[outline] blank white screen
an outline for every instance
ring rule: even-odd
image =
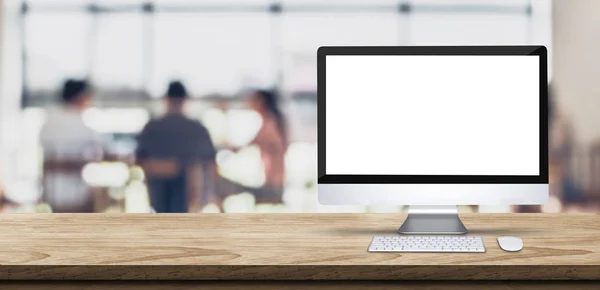
[[[326,56],[326,174],[387,175],[539,175],[539,56],[391,56],[375,55],[371,56]]]

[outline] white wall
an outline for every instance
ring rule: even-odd
[[[552,56],[553,66],[553,85],[555,85],[558,105],[565,115],[572,121],[576,131],[576,135],[580,142],[587,143],[596,139],[600,139],[600,0],[553,0],[553,52]]]
[[[4,13],[4,1],[0,0],[0,192],[2,191],[4,176],[4,165],[5,167],[4,159],[3,140],[2,126],[4,113],[3,114],[4,109],[3,102],[4,98],[3,89],[3,54],[4,48],[3,50],[4,43],[3,39],[4,21],[5,20]]]
[[[21,68],[19,28],[19,7],[20,1],[14,0],[0,0],[0,92],[0,180],[3,180],[7,187],[14,178],[15,172],[14,165],[17,161],[14,154],[18,148],[19,133],[17,127],[20,110],[21,80]]]

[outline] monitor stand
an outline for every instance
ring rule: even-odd
[[[409,206],[408,216],[400,228],[398,229],[398,233],[403,234],[443,234],[452,235],[465,234],[468,232],[466,228],[459,218],[456,206]]]

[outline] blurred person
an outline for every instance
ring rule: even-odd
[[[5,192],[3,180],[3,175],[2,166],[3,162],[1,154],[0,157],[0,198],[2,198],[4,197],[6,193]]]
[[[550,171],[555,178],[554,183],[559,184],[557,195],[566,203],[581,202],[584,194],[581,187],[577,182],[573,169],[574,159],[578,158],[575,131],[572,123],[559,109],[556,105],[555,88],[551,85],[548,90],[548,97],[550,105],[549,110],[549,155]]]
[[[247,186],[222,176],[218,176],[216,188],[217,190],[215,202],[217,206],[222,208],[224,199],[229,195],[244,192],[251,193],[255,198],[256,204],[279,204],[283,203],[283,195],[285,179],[285,155],[288,145],[286,125],[286,121],[278,103],[278,98],[275,92],[267,90],[255,90],[247,93],[246,106],[260,116],[262,124],[256,135],[246,146],[251,145],[255,145],[260,149],[261,162],[264,169],[265,183],[260,187]],[[241,148],[229,147],[230,150],[237,151]]]
[[[548,141],[550,189],[550,197],[560,201],[565,203],[579,200],[582,194],[581,190],[576,183],[573,174],[572,163],[576,149],[574,131],[571,123],[558,108],[556,98],[556,89],[553,84],[549,84],[548,89]],[[518,212],[541,212],[541,206],[535,205],[521,205],[516,207]]]
[[[6,196],[6,191],[3,184],[2,177],[2,173],[1,169],[2,169],[0,166],[0,212],[4,211],[4,206],[9,202]],[[0,160],[0,164],[1,166],[1,161],[3,160]]]
[[[169,84],[165,98],[166,102],[167,112],[165,116],[151,121],[146,125],[138,137],[138,147],[136,151],[136,162],[145,170],[152,209],[158,213],[181,213],[198,211],[205,196],[200,196],[201,190],[211,186],[216,172],[214,168],[216,151],[207,129],[199,121],[190,119],[184,115],[184,108],[189,95],[185,87],[180,81],[174,81]],[[208,189],[204,193],[212,191]]]
[[[553,86],[554,85],[550,84],[548,86],[548,93],[547,97],[548,105],[548,123],[550,127],[552,123],[552,122],[554,118],[556,108],[555,103],[554,95],[553,90]]]
[[[86,80],[69,79],[64,83],[61,95],[61,106],[50,111],[46,121],[41,128],[40,139],[44,157],[41,202],[49,204],[53,212],[65,212],[88,213],[94,212],[93,192],[83,179],[81,173],[83,168],[87,163],[100,160],[102,155],[102,136],[87,126],[82,119],[82,113],[93,102],[90,86]]]
[[[0,212],[2,212],[6,211],[7,207],[13,206],[15,204],[8,198],[8,194],[5,186],[2,179],[2,175],[1,166],[0,169]],[[1,160],[0,160],[0,166],[1,164]]]
[[[249,108],[259,114],[262,120],[262,125],[254,139],[249,143],[255,145],[260,149],[262,162],[264,167],[265,183],[261,188],[248,189],[255,195],[256,203],[282,203],[285,179],[285,154],[287,150],[288,144],[286,121],[284,116],[279,106],[279,102],[277,94],[273,91],[265,90],[257,90],[249,94],[247,104]]]

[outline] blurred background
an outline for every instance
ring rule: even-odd
[[[600,37],[600,1],[588,0],[561,1],[541,0],[224,0],[2,0],[0,79],[0,180],[1,208],[3,212],[54,212],[52,205],[44,202],[44,193],[49,191],[43,177],[61,170],[46,166],[48,158],[40,141],[40,134],[51,109],[62,105],[59,96],[67,78],[86,78],[93,87],[93,102],[81,111],[80,118],[85,125],[102,136],[102,157],[94,159],[80,157],[80,166],[65,173],[80,181],[64,182],[54,190],[57,194],[71,186],[91,196],[92,212],[152,212],[145,172],[135,161],[138,136],[148,121],[165,113],[164,97],[170,80],[179,79],[186,85],[190,97],[185,110],[186,116],[201,122],[207,129],[216,149],[215,166],[218,178],[240,186],[220,192],[201,190],[199,195],[218,195],[219,201],[205,197],[198,210],[205,212],[403,212],[402,206],[322,206],[317,203],[316,179],[316,50],[325,45],[545,45],[549,52],[549,79],[551,83],[551,200],[547,205],[531,207],[492,206],[480,207],[463,206],[460,211],[499,212],[600,212],[600,81]],[[280,202],[258,202],[253,191],[243,188],[263,188],[269,173],[264,163],[265,148],[252,142],[268,121],[248,106],[248,90],[265,87],[277,93],[279,107],[286,120],[287,140],[282,154],[284,178]]]

